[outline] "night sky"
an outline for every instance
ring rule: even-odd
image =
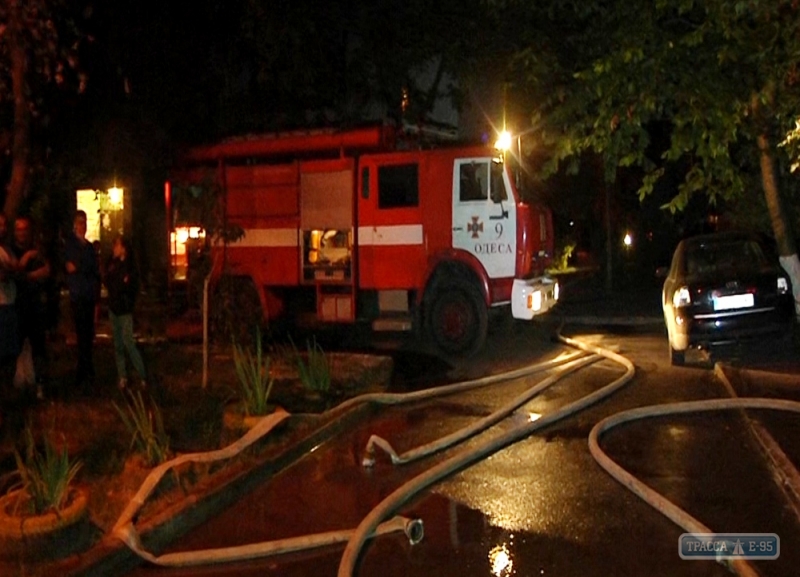
[[[480,0],[383,0],[379,3],[357,0],[308,1],[198,0],[190,5],[152,0],[117,0],[92,4],[70,2],[72,20],[78,33],[79,69],[85,76],[85,90],[55,90],[45,121],[36,125],[34,136],[34,165],[38,170],[31,197],[45,193],[58,208],[57,197],[69,198],[78,187],[104,188],[115,178],[138,190],[147,214],[160,210],[163,182],[176,155],[184,146],[249,133],[325,126],[348,127],[379,118],[401,119],[401,98],[405,88],[412,104],[402,119],[416,121],[427,119],[433,102],[417,79],[440,79],[439,90],[484,124],[499,123],[504,108],[499,97],[504,58],[520,45],[516,36],[526,23],[520,17],[493,21]],[[508,111],[516,106],[518,124],[527,121],[525,105],[508,101]],[[596,198],[580,200],[582,211],[591,217]],[[455,76],[472,80],[472,100],[464,92],[467,82],[454,83]],[[553,181],[553,198],[560,198],[563,181]],[[565,222],[573,221],[573,214],[555,215]],[[636,203],[618,209],[637,211]],[[153,219],[142,227],[158,226]]]

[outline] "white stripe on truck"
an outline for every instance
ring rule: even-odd
[[[423,228],[421,224],[415,225],[373,226],[363,226],[358,228],[358,238],[360,246],[411,245],[419,245],[423,244]]]
[[[299,247],[298,234],[297,228],[276,228],[274,229],[245,229],[243,238],[233,244],[237,247]]]
[[[358,228],[358,241],[361,246],[390,246],[419,245],[423,244],[423,228],[421,224],[415,225],[363,226]],[[299,247],[298,230],[293,228],[272,228],[270,229],[245,229],[243,238],[232,244],[236,247]]]

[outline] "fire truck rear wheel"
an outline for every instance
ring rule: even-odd
[[[485,341],[488,328],[488,312],[481,294],[477,287],[467,281],[443,283],[436,287],[431,298],[427,318],[428,331],[436,346],[445,353],[457,355],[469,355],[480,349]]]

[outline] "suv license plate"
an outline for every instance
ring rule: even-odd
[[[714,311],[754,307],[754,296],[750,293],[742,294],[716,297],[713,298]]]

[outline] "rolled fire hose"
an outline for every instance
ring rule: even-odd
[[[566,337],[558,336],[562,341],[579,349],[600,355],[618,363],[625,367],[625,373],[614,381],[592,393],[570,403],[559,410],[544,416],[537,420],[517,426],[492,439],[484,440],[471,447],[465,449],[418,475],[394,491],[376,506],[360,523],[347,545],[340,561],[337,577],[352,577],[358,559],[366,541],[382,520],[389,517],[419,493],[437,482],[478,461],[526,437],[539,430],[586,408],[606,398],[618,390],[633,378],[635,371],[634,365],[626,358],[616,353]]]

